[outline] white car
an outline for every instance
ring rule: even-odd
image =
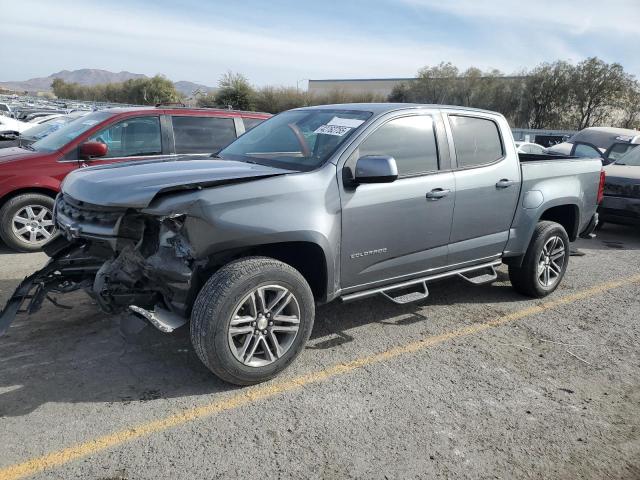
[[[6,103],[0,103],[0,115],[4,116],[11,117],[13,116],[13,112],[11,107]]]
[[[58,113],[57,113],[55,114],[54,114],[43,116],[33,118],[27,121],[31,124],[33,125],[45,123],[53,119],[58,118],[66,114]]]
[[[7,136],[15,136],[28,129],[34,126],[34,125],[27,122],[23,122],[15,119],[4,116],[0,116],[0,137]]]
[[[547,149],[539,144],[529,142],[517,141],[515,143],[518,153],[539,154],[543,154],[547,153]]]

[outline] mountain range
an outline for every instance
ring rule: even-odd
[[[120,83],[130,79],[143,78],[149,78],[145,75],[122,71],[117,73],[99,69],[80,69],[71,71],[67,70],[63,70],[45,77],[39,77],[21,81],[14,81],[0,82],[0,88],[19,91],[26,91],[31,93],[51,91],[51,84],[55,78],[59,78],[67,82],[88,86],[110,83]],[[191,96],[194,91],[199,89],[205,92],[211,92],[216,90],[215,88],[193,82],[181,80],[174,83],[176,90],[186,96]]]

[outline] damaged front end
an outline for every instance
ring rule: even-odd
[[[24,279],[18,287],[0,314],[0,335],[5,333],[17,313],[33,313],[40,309],[45,299],[63,307],[52,295],[68,293],[80,289],[85,290],[105,313],[117,313],[130,310],[147,320],[162,331],[169,332],[185,323],[192,300],[194,273],[198,267],[191,248],[185,226],[186,215],[155,216],[144,214],[137,210],[93,205],[76,200],[67,195],[58,195],[55,206],[55,216],[61,234],[43,248],[51,258],[44,268]]]

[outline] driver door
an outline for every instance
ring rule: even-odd
[[[361,184],[353,188],[344,185],[341,195],[342,212],[341,285],[348,290],[395,282],[445,267],[447,263],[448,246],[455,198],[455,185],[453,173],[448,171],[448,150],[443,130],[436,135],[439,116],[421,114],[400,116],[386,121],[365,138],[350,156],[345,167],[353,169],[358,158],[369,155],[392,156],[396,161],[399,178],[391,183]],[[445,162],[439,156],[438,151],[444,152]]]
[[[109,126],[92,135],[87,141],[93,141],[106,144],[108,148],[107,154],[103,157],[90,159],[91,165],[98,165],[138,159],[147,159],[163,155],[160,116],[142,116],[124,119]]]

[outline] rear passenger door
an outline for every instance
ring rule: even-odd
[[[212,154],[217,152],[237,138],[236,125],[233,117],[215,117],[209,116],[205,117],[180,115],[172,115],[171,118],[173,131],[175,150],[175,154]]]
[[[353,172],[358,158],[370,155],[392,156],[396,161],[399,177],[393,183],[377,184],[362,184],[352,187],[343,184],[342,199],[342,223],[341,282],[344,288],[368,286],[399,281],[444,267],[447,263],[447,252],[455,195],[453,174],[449,169],[448,149],[442,119],[438,113],[403,115],[381,121],[359,144],[349,155],[344,172]]]
[[[449,265],[455,265],[500,256],[509,237],[509,232],[518,202],[521,176],[519,160],[515,149],[505,149],[506,141],[512,142],[511,138],[503,139],[498,125],[499,117],[473,113],[447,114],[448,120],[447,124],[453,143],[453,155],[456,196],[454,213],[449,248]],[[505,120],[501,128],[509,128]]]

